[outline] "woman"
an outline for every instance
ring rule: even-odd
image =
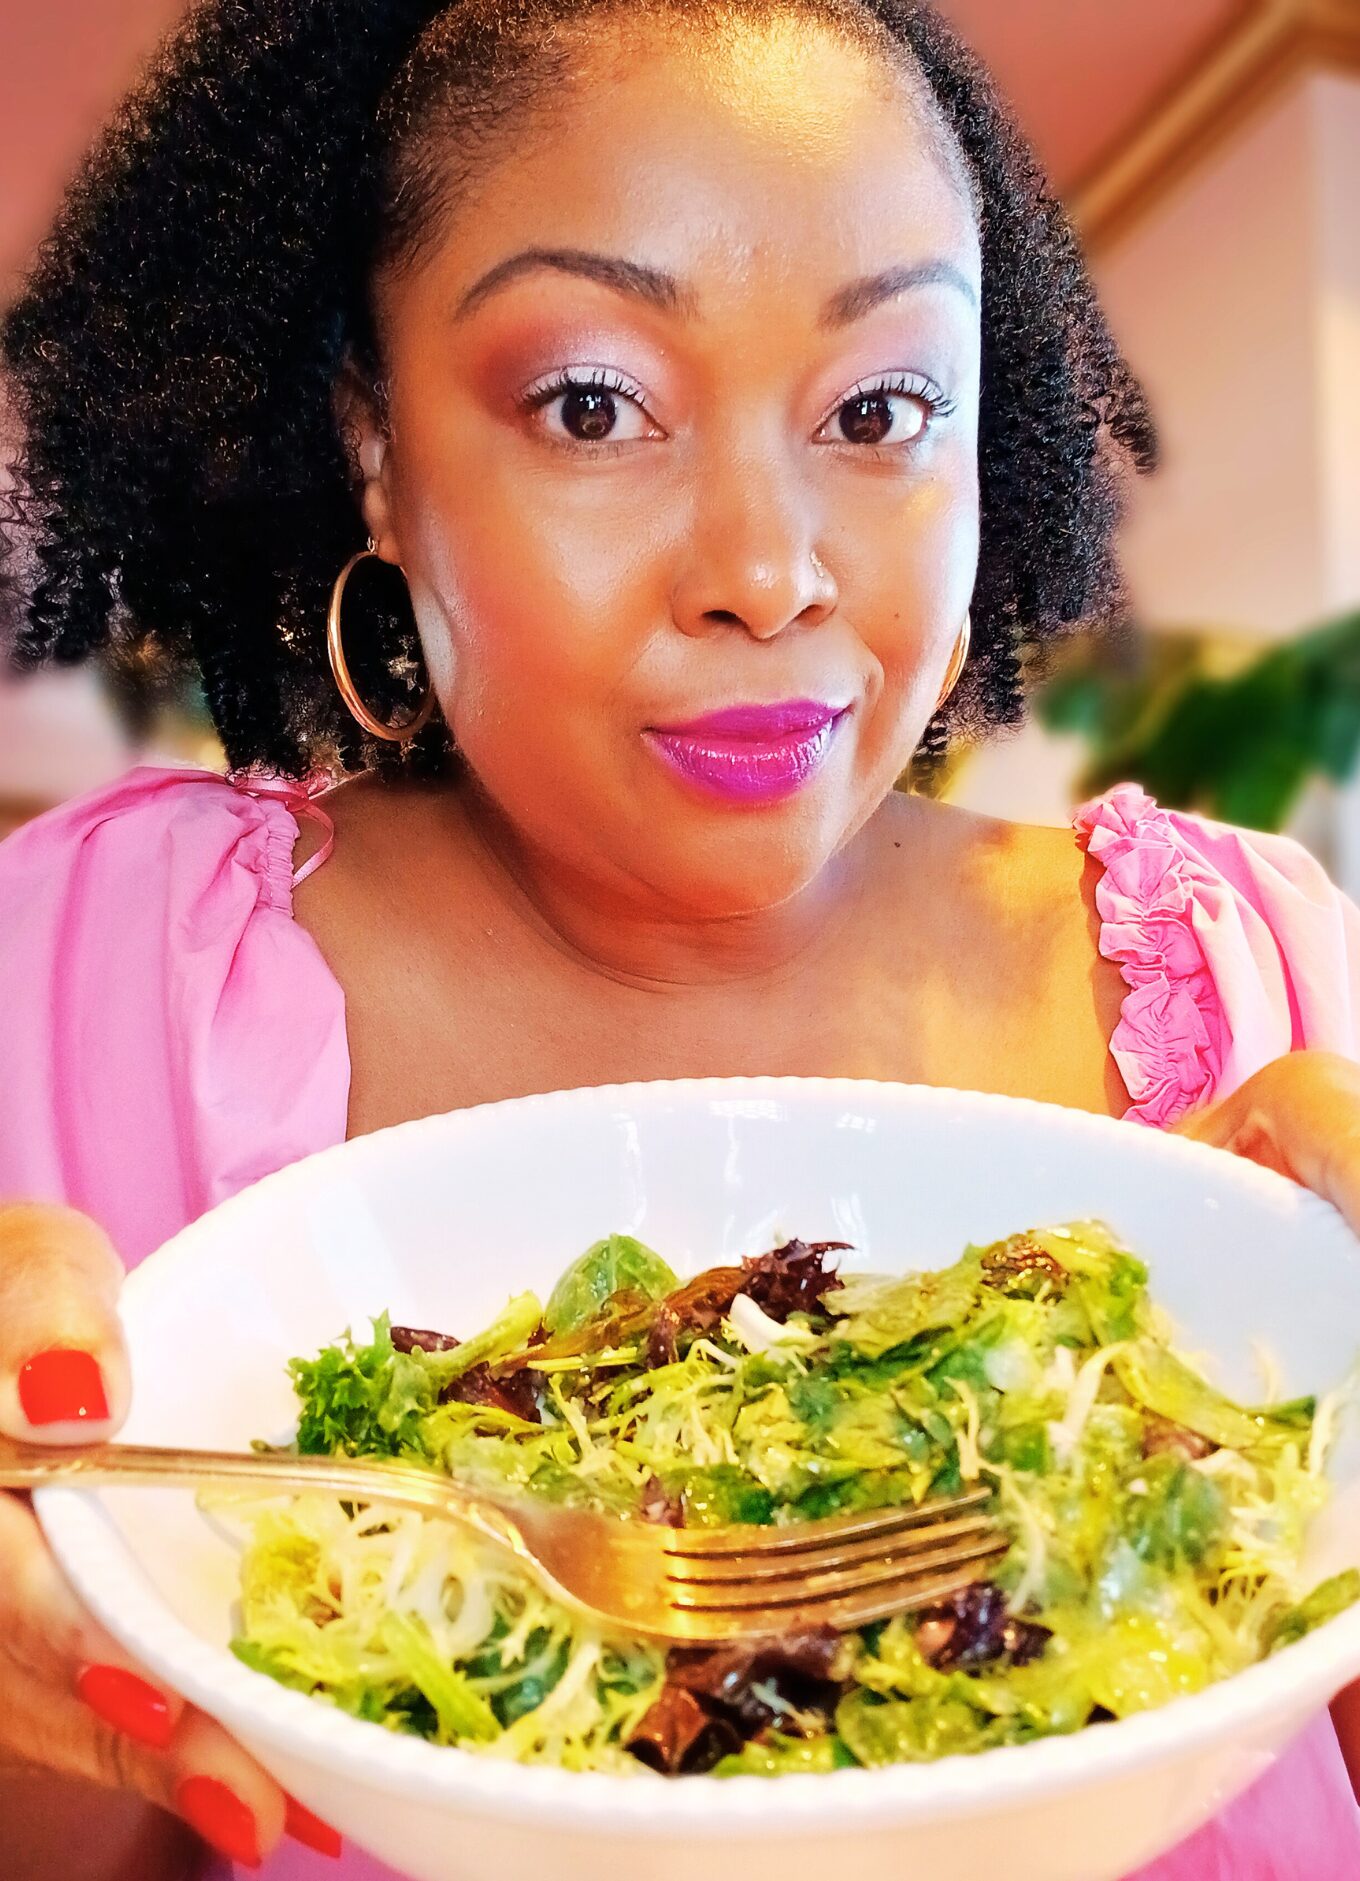
[[[130,1390],[112,1311],[118,1261],[129,1265],[208,1204],[312,1148],[422,1113],[555,1087],[694,1074],[853,1074],[1016,1092],[1225,1141],[1291,1170],[1360,1215],[1355,1055],[1356,915],[1296,846],[1164,814],[1131,788],[1087,807],[1073,834],[978,820],[892,787],[910,761],[936,762],[952,733],[1016,718],[1023,648],[1118,605],[1110,546],[1121,469],[1152,460],[1151,424],[1096,305],[1070,232],[980,74],[928,11],[892,0],[428,2],[224,0],[200,8],[83,170],[2,338],[27,426],[23,653],[74,661],[119,638],[196,661],[234,776],[149,769],[30,826],[0,850],[1,1193],[29,1202],[0,1221],[0,1426],[53,1441],[117,1425]],[[82,1873],[176,1874],[190,1857],[158,1803],[238,1862],[332,1840],[211,1723],[150,1686],[64,1590],[25,1509],[0,1506],[1,1870]],[[1159,1880],[1340,1875],[1360,1860],[1360,1825],[1325,1718],[1257,1790],[1155,1873]],[[337,761],[359,775],[319,799],[316,778]]]

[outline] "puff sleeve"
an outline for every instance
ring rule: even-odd
[[[1124,784],[1079,810],[1074,821],[1079,839],[1103,867],[1095,892],[1102,954],[1118,963],[1128,989],[1110,1046],[1132,1101],[1129,1118],[1164,1127],[1212,1097],[1225,1095],[1269,1061],[1292,1050],[1310,1048],[1360,1057],[1360,912],[1302,846],[1286,837],[1250,832],[1200,817],[1163,810],[1137,785]]]
[[[344,1136],[349,1076],[342,994],[313,941],[291,918],[292,852],[298,826],[286,799],[252,795],[207,771],[143,766],[112,785],[41,816],[0,844],[0,1198],[66,1201],[100,1220],[130,1266],[204,1210],[260,1176]]]

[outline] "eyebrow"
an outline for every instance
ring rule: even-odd
[[[454,320],[462,320],[509,283],[533,271],[550,270],[585,278],[640,299],[669,314],[691,319],[698,311],[697,297],[672,274],[621,258],[584,250],[533,248],[519,252],[494,265],[465,292],[454,311]],[[940,259],[894,267],[854,281],[830,296],[816,322],[820,331],[836,330],[861,318],[882,302],[914,288],[942,285],[959,292],[974,309],[978,306],[978,292],[965,273],[946,260]]]

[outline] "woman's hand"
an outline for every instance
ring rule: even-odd
[[[1291,1178],[1333,1202],[1356,1232],[1360,1234],[1360,1064],[1333,1054],[1316,1051],[1300,1051],[1272,1061],[1225,1099],[1187,1117],[1176,1127],[1177,1133],[1235,1152]]]
[[[1300,1182],[1335,1204],[1355,1231],[1360,1232],[1360,1065],[1332,1054],[1304,1050],[1271,1062],[1224,1100],[1188,1117],[1177,1127],[1178,1133],[1235,1152]],[[1360,1801],[1360,1686],[1359,1682],[1340,1692],[1330,1710],[1356,1795]]]
[[[220,1726],[150,1679],[80,1605],[46,1545],[26,1498],[0,1492],[0,1872],[13,1872],[16,1845],[23,1843],[25,1874],[72,1875],[72,1828],[52,1809],[52,1773],[122,1790],[176,1813],[218,1851],[253,1867],[287,1829],[311,1846],[338,1853],[338,1837],[288,1799],[266,1773]],[[122,1269],[105,1236],[86,1218],[62,1207],[0,1206],[0,1436],[56,1445],[110,1437],[126,1415],[130,1393],[127,1359],[114,1309]]]

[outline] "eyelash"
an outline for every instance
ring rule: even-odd
[[[935,422],[949,417],[957,408],[957,402],[948,398],[934,382],[916,373],[899,373],[856,385],[834,408],[823,423],[830,423],[845,406],[890,394],[914,397],[926,408],[926,426],[917,437],[894,445],[857,445],[846,439],[840,440],[840,447],[862,456],[889,457],[922,442]],[[562,372],[524,392],[519,402],[525,413],[540,410],[562,395],[577,391],[602,390],[620,394],[646,411],[639,387],[610,368],[593,368],[584,373]],[[559,449],[596,456],[616,454],[638,440],[588,442],[553,438],[548,441]]]

